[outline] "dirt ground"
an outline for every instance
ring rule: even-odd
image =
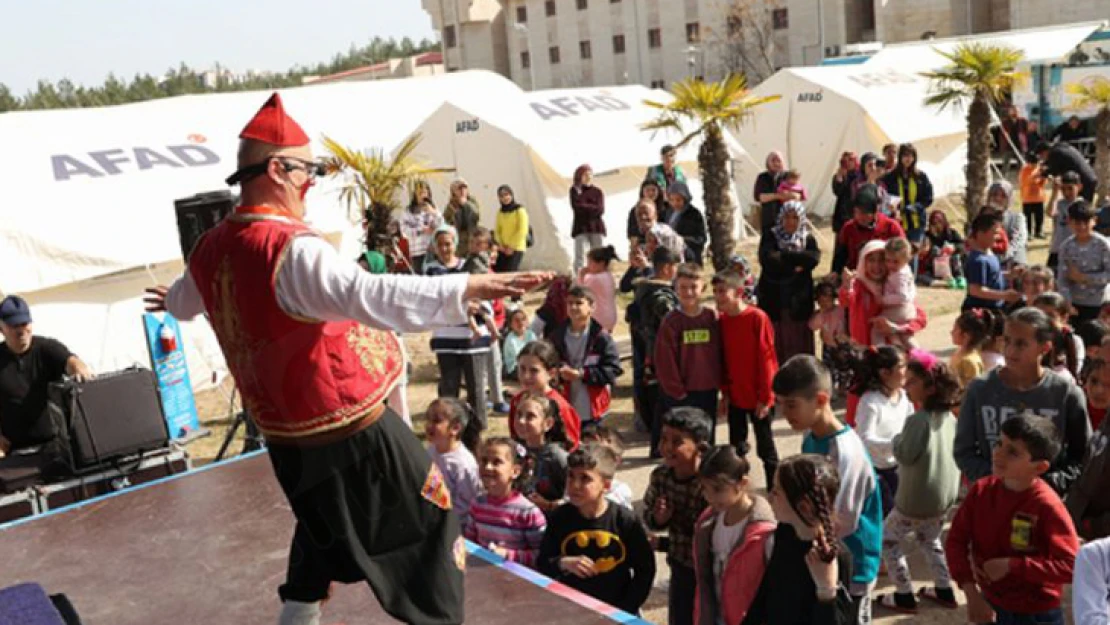
[[[655,462],[648,460],[648,441],[646,435],[635,432],[632,426],[631,370],[626,362],[625,373],[616,386],[611,421],[626,437],[628,448],[619,477],[630,485],[634,493],[643,494]],[[929,325],[918,337],[920,345],[946,355],[951,351],[949,332],[964,295],[962,291],[926,288],[919,290],[919,302],[929,314]],[[229,411],[230,381],[220,388],[197,396],[204,426],[212,430],[212,434],[189,444],[189,451],[198,466],[213,459],[230,424]],[[436,366],[428,348],[427,336],[406,336],[406,344],[415,366],[415,372],[408,388],[408,395],[417,435],[423,439],[422,411],[436,395]],[[944,625],[967,622],[964,610],[953,611],[923,603],[918,614],[911,616],[896,615],[881,608],[874,609],[875,623],[884,625],[909,623]],[[669,576],[664,558],[658,557],[657,586],[644,610],[644,617],[653,623],[666,624],[666,592],[658,583]],[[774,430],[780,458],[800,453],[801,436],[791,431],[784,421],[775,424]],[[827,271],[831,261],[831,232],[826,228],[821,231],[819,244],[824,252],[818,276]],[[929,582],[929,569],[916,553],[909,561],[918,587]],[[1047,241],[1035,240],[1030,243],[1029,263],[1043,262],[1047,254]],[[752,483],[764,495],[765,480],[761,463],[752,462]],[[490,415],[490,427],[493,434],[507,434],[507,418],[502,415]],[[525,305],[532,313],[542,301],[542,294],[533,294],[525,298]],[[755,262],[757,241],[742,243],[741,251]],[[894,591],[886,576],[881,574],[876,594]],[[627,335],[628,329],[622,320],[614,333],[619,338]],[[717,432],[717,440],[727,440],[727,426],[721,425]],[[232,455],[238,452],[242,432],[232,448]],[[613,269],[618,277],[625,269],[623,265]],[[621,302],[621,310],[628,303],[626,299]]]

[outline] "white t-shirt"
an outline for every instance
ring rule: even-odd
[[[433,445],[429,444],[427,448],[428,454],[443,475],[452,498],[452,508],[462,523],[466,522],[471,504],[481,491],[478,465],[475,457],[466,447],[460,444],[457,448],[441,455]]]
[[[611,502],[615,503],[633,511],[633,495],[630,486],[626,483],[617,479],[613,479],[609,490],[606,494],[606,498]]]
[[[722,575],[733,550],[741,539],[751,515],[746,516],[739,522],[730,526],[725,523],[725,513],[718,513],[714,523],[711,540],[711,547],[713,558],[713,567],[718,603],[721,596],[721,587]],[[723,622],[719,617],[718,624]]]
[[[860,399],[856,414],[857,423],[856,430],[870,455],[876,469],[888,469],[898,466],[893,454],[893,438],[902,432],[906,418],[914,413],[913,407],[904,390],[899,389],[897,394],[892,398],[878,391],[867,391]]]

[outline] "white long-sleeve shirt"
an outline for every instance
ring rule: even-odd
[[[876,469],[888,469],[898,466],[893,453],[893,439],[902,432],[906,419],[914,412],[912,404],[903,390],[899,389],[897,397],[891,398],[878,391],[868,391],[860,398],[856,413],[856,430],[870,455]]]
[[[1080,550],[1075,561],[1073,577],[1072,599],[1073,617],[1075,625],[1110,625],[1110,538],[1104,538],[1086,544]]]
[[[314,235],[294,238],[276,280],[277,304],[288,314],[331,322],[352,320],[370,327],[401,332],[419,332],[438,327],[463,324],[467,321],[466,291],[468,275],[462,274],[439,277],[429,277],[368,274],[353,262],[343,260],[327,241]],[[178,319],[191,319],[203,313],[206,308],[191,273],[187,272],[171,286],[166,298],[166,309]]]

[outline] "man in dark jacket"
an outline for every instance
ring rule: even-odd
[[[1071,170],[1078,174],[1082,185],[1080,196],[1089,202],[1094,202],[1094,195],[1097,185],[1097,177],[1093,169],[1084,156],[1072,145],[1065,143],[1060,143],[1050,146],[1046,143],[1042,143],[1035,148],[1045,177],[1056,178]]]
[[[673,210],[668,223],[685,241],[685,262],[691,262],[701,265],[705,246],[708,240],[706,223],[703,213],[693,206],[691,193],[685,183],[677,182],[670,185],[668,192],[669,202]]]

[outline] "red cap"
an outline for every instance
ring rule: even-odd
[[[280,147],[298,147],[310,144],[310,139],[298,123],[286,114],[279,94],[275,92],[256,114],[239,135],[239,139],[249,139]]]

